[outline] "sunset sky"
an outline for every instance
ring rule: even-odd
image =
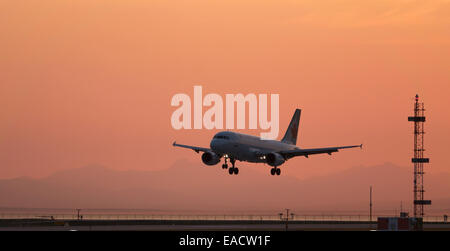
[[[171,97],[179,92],[193,96],[193,85],[202,85],[204,94],[217,93],[223,96],[228,93],[280,94],[280,138],[296,108],[303,108],[298,143],[299,147],[319,147],[358,144],[364,143],[364,150],[354,149],[342,151],[336,154],[292,159],[282,166],[283,175],[305,178],[339,172],[357,166],[377,165],[389,162],[412,169],[413,128],[407,117],[412,114],[414,96],[417,92],[425,103],[427,119],[425,141],[426,155],[432,162],[426,167],[430,173],[450,172],[448,149],[450,142],[450,0],[415,1],[401,0],[245,1],[172,1],[142,0],[112,1],[108,0],[48,1],[1,0],[0,9],[0,179],[22,176],[42,177],[59,171],[98,163],[117,170],[164,170],[181,158],[202,164],[200,156],[191,151],[172,147],[173,141],[207,147],[216,130],[174,130],[169,120],[175,108],[170,105]],[[256,164],[238,163],[241,172]],[[261,171],[269,175],[270,167],[259,164]],[[242,130],[241,132],[259,135],[260,130]]]

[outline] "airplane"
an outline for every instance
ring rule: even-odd
[[[235,165],[236,160],[254,163],[265,163],[273,167],[270,171],[271,175],[281,175],[281,170],[279,167],[291,158],[298,156],[303,156],[307,158],[311,155],[316,154],[327,154],[331,155],[333,152],[337,152],[341,149],[360,147],[362,150],[362,144],[358,145],[344,146],[321,148],[315,148],[303,149],[296,146],[301,109],[296,109],[284,136],[280,141],[276,140],[267,140],[255,136],[228,131],[222,131],[215,134],[210,143],[210,148],[206,148],[186,145],[173,143],[173,147],[179,147],[191,149],[198,153],[203,152],[201,158],[204,164],[209,165],[217,165],[223,156],[224,160],[222,168],[228,170],[230,175],[238,174],[239,170]],[[232,167],[228,169],[228,160],[232,163]]]

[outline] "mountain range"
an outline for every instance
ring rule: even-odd
[[[231,176],[219,167],[212,167],[179,159],[167,169],[156,171],[120,171],[97,165],[61,171],[47,177],[36,179],[25,177],[0,180],[0,207],[39,208],[125,208],[179,211],[187,210],[223,212],[236,211],[257,212],[279,210],[287,207],[297,211],[331,212],[336,211],[367,212],[369,203],[369,186],[373,187],[374,212],[393,212],[400,209],[400,202],[406,211],[411,211],[412,187],[412,172],[407,168],[388,163],[374,166],[361,166],[350,168],[342,172],[301,180],[287,175],[275,176],[257,169],[262,167],[241,168],[240,174]],[[445,173],[425,175],[426,199],[433,199],[433,205],[428,208],[431,212],[450,211],[450,173]]]

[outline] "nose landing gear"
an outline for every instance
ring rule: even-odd
[[[222,169],[228,169],[227,159],[225,156],[224,159],[225,163],[222,165]]]

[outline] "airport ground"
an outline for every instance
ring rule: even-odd
[[[37,219],[0,219],[0,231],[287,231],[368,231],[377,229],[377,221],[289,221],[287,225],[285,221],[262,221],[240,220],[232,221],[228,220],[224,221],[219,220],[215,221],[193,220],[59,220]],[[425,222],[423,226],[424,231],[450,231],[450,222]]]

